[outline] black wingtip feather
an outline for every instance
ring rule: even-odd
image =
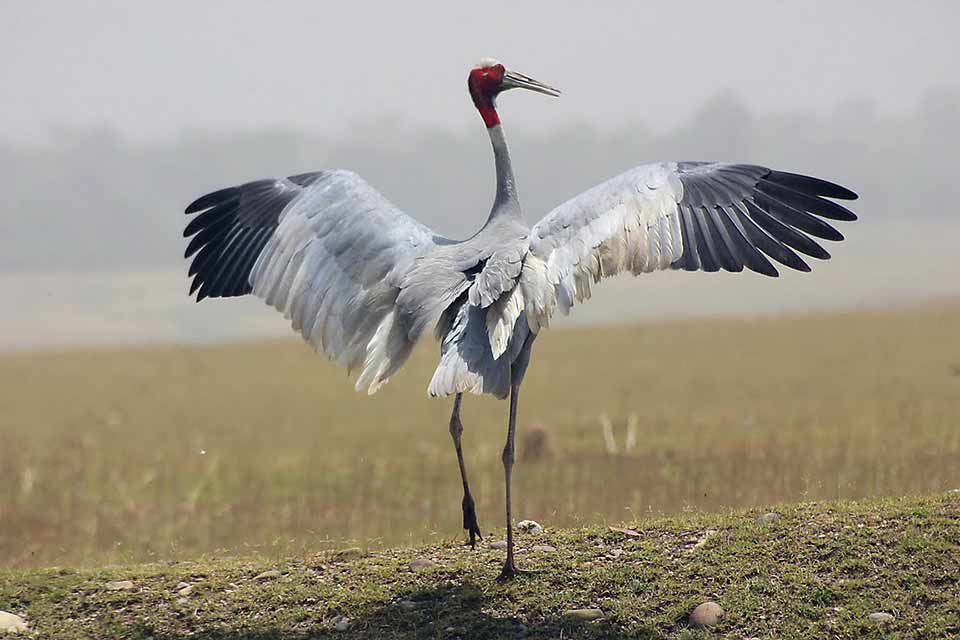
[[[843,200],[855,200],[859,198],[858,194],[845,187],[819,178],[787,172],[771,170],[765,179],[793,189],[814,195],[823,196]]]
[[[196,199],[186,207],[185,212],[188,215],[203,210],[232,199],[239,199],[241,192],[241,187],[230,187],[209,193]]]
[[[803,210],[825,218],[842,221],[854,221],[858,218],[853,212],[830,200],[785,186],[762,178],[757,185],[757,189],[778,200],[797,209]]]
[[[313,172],[296,175],[286,179],[270,179],[258,180],[208,193],[192,202],[184,211],[188,214],[197,214],[186,226],[184,237],[192,237],[185,252],[185,258],[192,258],[188,272],[191,278],[190,295],[196,294],[197,303],[207,298],[231,297],[248,294],[253,290],[249,280],[254,265],[279,223],[279,216],[286,206],[306,188],[321,179],[325,172]]]

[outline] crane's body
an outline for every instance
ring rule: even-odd
[[[776,277],[777,271],[768,258],[795,269],[810,271],[796,251],[824,260],[830,255],[809,236],[838,241],[843,237],[821,218],[853,220],[855,215],[830,199],[856,199],[854,192],[823,180],[752,165],[665,162],[643,165],[623,173],[555,208],[532,228],[523,219],[508,150],[494,99],[504,90],[517,87],[557,96],[558,91],[486,59],[471,71],[467,87],[490,135],[497,180],[495,200],[485,223],[475,235],[460,242],[441,237],[399,210],[356,174],[338,169],[247,183],[202,196],[187,208],[187,214],[201,212],[188,225],[184,236],[194,236],[187,249],[197,300],[253,293],[286,315],[306,341],[342,366],[359,371],[356,387],[373,393],[401,368],[420,336],[432,330],[440,343],[440,361],[427,389],[431,396],[455,396],[450,425],[464,487],[463,519],[472,546],[480,533],[462,454],[460,410],[463,393],[487,393],[510,400],[507,442],[503,451],[507,497],[507,557],[501,578],[515,575],[510,494],[518,397],[534,340],[558,308],[564,313],[590,296],[591,284],[621,272],[640,274],[666,269],[752,271]]]

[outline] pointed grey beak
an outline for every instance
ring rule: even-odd
[[[502,83],[503,89],[521,88],[555,97],[560,95],[560,91],[550,86],[535,80],[522,74],[508,70],[505,74]]]

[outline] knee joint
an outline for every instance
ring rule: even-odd
[[[449,431],[452,437],[457,438],[461,436],[463,431],[463,426],[458,416],[452,416],[450,420],[449,427]]]
[[[502,462],[505,467],[512,467],[515,461],[514,456],[514,451],[512,447],[507,446],[503,449],[502,456]]]

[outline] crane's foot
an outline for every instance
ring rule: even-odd
[[[517,568],[512,558],[508,558],[505,562],[501,572],[497,579],[497,583],[504,583],[512,580],[518,576],[528,573],[529,572],[517,569]]]
[[[477,519],[474,502],[471,495],[466,494],[463,499],[462,505],[463,517],[463,528],[469,533],[469,539],[467,543],[473,549],[475,549],[477,539],[483,540]]]
[[[497,579],[497,583],[506,583],[518,577],[537,575],[538,571],[539,570],[519,569],[512,563],[508,564],[506,562],[500,574]]]

